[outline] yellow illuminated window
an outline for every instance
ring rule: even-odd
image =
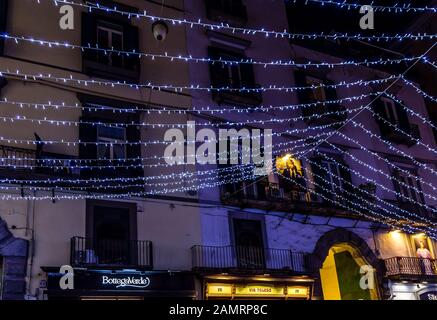
[[[285,175],[289,175],[291,177],[302,176],[303,174],[301,161],[295,158],[290,154],[287,154],[276,158],[276,165],[277,171],[281,174]]]

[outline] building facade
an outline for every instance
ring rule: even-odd
[[[0,298],[5,299],[142,299],[165,298],[194,299],[429,299],[437,290],[435,226],[435,184],[436,156],[424,147],[437,148],[431,127],[407,109],[428,117],[426,102],[413,86],[399,80],[384,93],[391,77],[409,68],[408,63],[389,68],[376,65],[341,65],[346,61],[361,61],[381,52],[364,44],[333,41],[302,41],[238,33],[226,28],[209,28],[168,21],[161,17],[236,26],[313,33],[301,12],[314,9],[281,1],[244,0],[196,1],[99,1],[100,5],[118,9],[112,12],[95,8],[90,0],[83,6],[74,6],[74,29],[64,31],[59,24],[62,14],[52,1],[0,1],[0,31],[11,36],[0,42],[1,159],[0,244]],[[273,130],[274,172],[256,177],[252,165],[169,165],[164,158],[166,129],[183,127],[189,121],[212,124],[212,128]],[[168,57],[172,56],[210,58],[205,62]],[[294,61],[287,66],[249,62]],[[305,67],[308,62],[337,65],[333,67]],[[173,89],[194,86],[221,90]],[[69,287],[68,271],[74,274],[74,287]],[[136,17],[145,12],[161,20]],[[58,42],[79,45],[75,48],[54,44]],[[219,112],[194,112],[205,107]]]

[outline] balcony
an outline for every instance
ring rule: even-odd
[[[254,247],[228,246],[219,247],[217,246],[194,246],[192,249],[192,255],[193,269],[198,270],[207,270],[222,271],[237,270],[245,271],[249,270],[256,271],[280,271],[290,273],[306,273],[306,254],[299,253],[284,249],[273,249]]]
[[[402,144],[410,147],[416,144],[416,141],[411,138],[419,140],[421,139],[421,135],[419,127],[417,124],[409,124],[408,128],[400,128],[403,132],[398,131],[393,127],[386,124],[380,124],[380,129],[382,138],[393,143],[398,144]],[[399,127],[399,124],[393,124],[397,127]]]
[[[308,108],[305,108],[304,116],[309,117],[304,120],[309,125],[318,126],[327,125],[333,123],[340,123],[336,126],[341,126],[341,123],[347,121],[347,116],[346,109],[344,106],[336,104],[332,105],[331,103],[327,105],[320,105],[312,106]]]
[[[394,257],[385,260],[386,274],[387,277],[401,279],[425,279],[430,278],[437,279],[437,261],[429,259],[423,259],[415,257]]]
[[[27,178],[30,172],[34,176],[44,177],[51,176],[70,176],[79,174],[79,170],[71,169],[71,166],[76,165],[76,160],[71,156],[46,152],[42,151],[39,155],[36,150],[0,145],[0,175],[5,176],[20,177]],[[50,159],[56,159],[56,161],[45,161]]]
[[[222,22],[231,24],[235,26],[242,26],[246,25],[247,21],[247,11],[241,0],[206,0],[206,4],[207,16],[210,20]]]
[[[258,106],[262,103],[263,99],[262,97],[262,93],[257,91],[230,91],[223,90],[219,91],[213,91],[212,96],[213,100],[220,104],[234,104],[238,105],[251,107],[252,106]],[[254,88],[259,88],[262,86],[256,84],[251,87]]]
[[[151,241],[129,240],[124,241],[118,240],[100,239],[77,237],[71,238],[71,265],[74,267],[81,267],[94,268],[98,267],[123,268],[131,267],[132,268],[139,268],[148,270],[153,269],[153,250]]]

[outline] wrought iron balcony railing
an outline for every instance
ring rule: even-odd
[[[72,169],[70,168],[78,163],[74,157],[67,155],[44,152],[40,152],[39,156],[35,150],[14,147],[10,146],[0,145],[0,169],[26,171],[26,172],[30,171],[34,173],[45,175],[55,175],[59,176],[68,175],[79,175],[79,169]],[[51,159],[57,159],[55,160],[48,161]]]
[[[75,267],[95,267],[99,266],[120,267],[138,267],[148,269],[153,269],[153,256],[152,241],[126,240],[119,240],[101,239],[77,237],[71,238],[71,265]]]
[[[437,261],[433,259],[423,259],[415,257],[394,257],[385,260],[386,276],[391,277],[437,277]]]
[[[257,247],[229,246],[217,247],[219,246],[193,246],[192,251],[193,269],[218,269],[267,270],[278,270],[302,273],[306,272],[305,254],[283,249],[273,249]]]

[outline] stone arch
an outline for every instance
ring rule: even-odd
[[[320,237],[311,256],[310,271],[317,278],[314,294],[316,296],[322,296],[321,281],[320,283],[319,271],[322,267],[325,260],[329,253],[329,250],[334,246],[339,244],[346,243],[350,245],[359,251],[361,255],[372,267],[376,269],[376,277],[379,285],[383,284],[383,279],[385,272],[385,270],[382,262],[364,240],[354,233],[343,228],[336,228],[326,233]],[[382,296],[381,291],[379,296]]]
[[[0,256],[3,261],[3,273],[2,294],[1,299],[6,300],[23,300],[26,290],[26,275],[27,267],[28,245],[28,241],[23,239],[15,238],[9,230],[6,222],[0,218]]]

